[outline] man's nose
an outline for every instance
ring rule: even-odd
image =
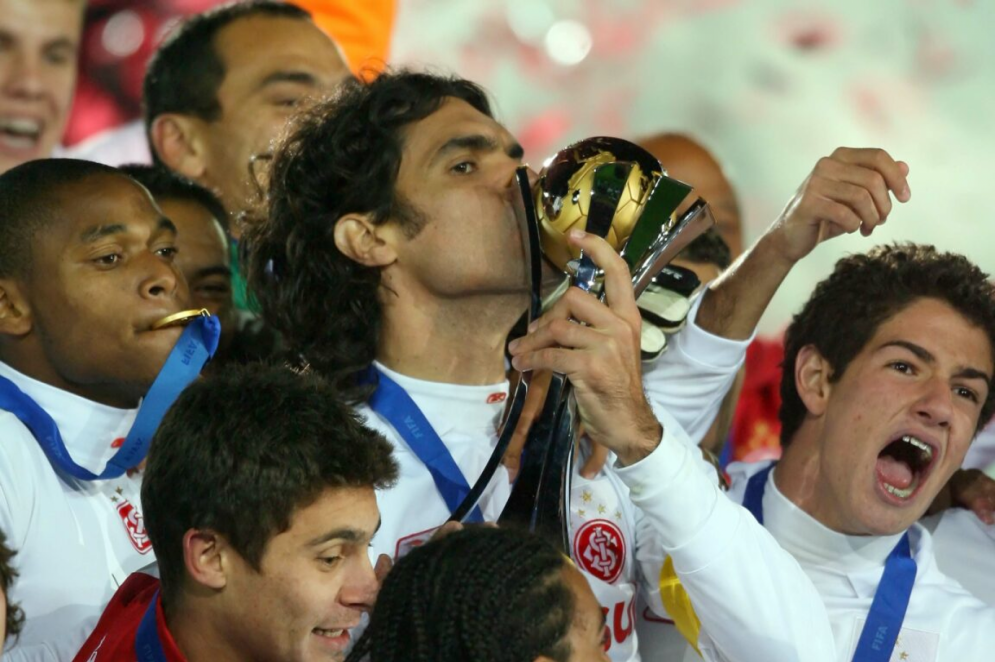
[[[141,267],[144,272],[141,277],[140,288],[140,294],[146,298],[167,298],[179,295],[185,300],[189,298],[185,281],[172,263],[150,252],[144,258],[141,262]]]
[[[35,98],[41,95],[45,88],[42,70],[42,64],[39,57],[17,49],[8,62],[8,74],[3,84],[4,91],[8,96],[24,98]]]
[[[356,564],[343,584],[339,596],[340,601],[343,606],[369,611],[375,603],[379,585],[373,566],[370,561],[367,554],[360,554]]]
[[[954,411],[953,398],[953,391],[949,383],[944,379],[938,377],[928,381],[916,405],[916,412],[918,416],[933,425],[944,428],[949,426]]]

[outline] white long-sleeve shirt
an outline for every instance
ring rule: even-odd
[[[774,481],[775,470],[768,477],[762,503],[765,526],[781,546],[796,558],[825,603],[835,640],[837,662],[849,662],[852,658],[887,558],[902,536],[848,536],[827,528],[796,506],[779,491]],[[909,529],[911,551],[917,565],[917,573],[908,608],[891,660],[901,662],[955,662],[990,659],[995,648],[995,610],[968,593],[960,584],[943,574],[937,566],[931,536],[923,526],[916,524]],[[733,481],[732,498],[741,500],[750,476],[766,467],[769,463],[730,465],[728,472]]]
[[[615,469],[618,476],[629,488],[632,501],[653,523],[665,552],[669,554],[702,624],[698,646],[705,660],[804,660],[808,662],[833,660],[833,637],[821,598],[797,562],[778,545],[773,536],[762,528],[748,511],[728,498],[697,465],[700,453],[684,444],[674,444],[666,435],[658,448],[647,458],[629,467]]]
[[[95,625],[107,601],[129,574],[155,560],[140,514],[140,478],[125,475],[113,480],[79,481],[55,469],[30,431],[11,413],[0,410],[0,527],[7,536],[7,544],[16,551],[13,563],[18,573],[9,597],[23,608],[27,622],[17,642],[9,639],[3,658],[5,662],[48,662],[71,659]],[[0,375],[8,378],[53,417],[74,462],[97,474],[101,471],[116,451],[115,440],[124,439],[131,427],[137,410],[123,410],[101,405],[31,379],[0,362]]]

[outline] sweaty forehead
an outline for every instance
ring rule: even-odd
[[[145,188],[124,175],[108,174],[96,174],[62,186],[52,192],[50,214],[53,222],[50,229],[53,233],[65,236],[65,241],[79,240],[79,232],[93,225],[125,224],[131,225],[137,222],[157,223],[162,215]]]
[[[82,28],[84,4],[83,0],[0,0],[0,31],[26,35],[46,40],[67,39],[74,43],[78,40]]]
[[[479,136],[492,141],[503,151],[518,143],[506,128],[494,119],[481,112],[464,100],[455,98],[446,98],[436,111],[426,117],[407,126],[402,132],[403,148],[402,168],[405,161],[414,166],[426,166],[440,150],[454,139],[471,136]]]
[[[995,349],[990,336],[984,329],[962,312],[943,300],[930,297],[921,297],[898,309],[879,324],[869,341],[865,343],[864,350],[870,352],[883,351],[891,347],[911,345],[921,347],[937,357],[952,361],[962,368],[971,368],[991,376],[995,361]]]
[[[214,46],[218,56],[224,65],[225,73],[222,88],[259,85],[273,72],[307,73],[315,77],[317,82],[324,84],[336,84],[350,73],[335,43],[308,19],[260,14],[242,17],[223,27],[215,37]]]

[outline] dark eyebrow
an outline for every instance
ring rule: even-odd
[[[257,87],[257,89],[263,89],[269,86],[282,83],[293,83],[316,87],[318,84],[317,78],[313,75],[309,73],[301,71],[276,71],[266,76]]]
[[[900,347],[909,351],[922,361],[929,363],[934,363],[935,359],[934,355],[924,348],[914,343],[902,340],[895,340],[884,343],[880,348],[893,347]]]
[[[177,228],[171,220],[165,217],[160,217],[157,223],[157,230],[164,230],[176,235],[178,232]]]
[[[931,364],[935,362],[935,356],[924,348],[914,343],[902,340],[895,340],[883,344],[881,348],[892,346],[904,348],[912,353],[921,360]],[[952,376],[956,378],[980,379],[986,382],[986,384],[991,384],[991,376],[981,370],[970,367],[963,367]]]
[[[501,147],[495,138],[479,134],[459,136],[450,139],[439,148],[432,159],[433,164],[452,152],[464,149],[481,152],[497,151]],[[525,150],[516,142],[511,144],[505,151],[508,156],[515,159],[522,159]]]
[[[127,232],[127,226],[123,224],[108,224],[104,225],[95,226],[85,229],[80,235],[80,241],[85,244],[94,242],[111,235]],[[168,219],[161,216],[157,223],[157,230],[165,230],[173,234],[177,233],[176,226]]]
[[[61,37],[46,43],[44,46],[45,50],[52,49],[56,49],[67,48],[73,51],[78,51],[78,43],[67,37]]]
[[[94,242],[104,237],[115,234],[126,232],[126,226],[122,224],[110,224],[91,227],[83,231],[80,235],[80,241],[85,244]]]
[[[345,527],[336,529],[316,537],[306,543],[306,546],[311,547],[320,545],[328,542],[332,540],[340,540],[355,543],[367,540],[368,536],[367,532],[357,529],[349,527]],[[382,520],[378,520],[377,526],[374,530],[374,535],[380,528]]]

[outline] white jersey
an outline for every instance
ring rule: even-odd
[[[672,555],[679,571],[690,573],[689,592],[703,601],[700,610],[706,635],[701,644],[708,660],[743,660],[743,645],[754,651],[749,660],[802,660],[801,651],[821,640],[832,642],[823,606],[813,588],[806,591],[804,575],[791,558],[779,550],[769,535],[741,508],[721,498],[713,471],[678,423],[660,405],[684,416],[700,439],[708,425],[740,365],[745,345],[708,336],[690,322],[682,335],[691,342],[676,342],[657,366],[645,373],[646,388],[664,428],[663,442],[650,457],[631,467],[616,470],[612,461],[592,480],[581,479],[575,472],[571,498],[571,550],[605,611],[612,636],[609,654],[613,660],[640,660],[634,624],[635,598],[640,591],[654,609],[663,612],[659,600],[659,573],[666,553]],[[469,483],[480,474],[495,445],[508,390],[507,382],[486,386],[465,386],[419,381],[377,366],[406,391],[444,442]],[[396,487],[377,494],[383,523],[373,542],[374,554],[386,553],[396,557],[425,542],[450,513],[426,469],[391,425],[368,407],[361,407],[366,423],[384,434],[394,444],[401,473]],[[481,501],[483,519],[495,521],[510,494],[509,476],[502,466]],[[773,598],[751,590],[737,591],[735,581],[753,590],[757,584],[742,580],[744,567],[761,569],[755,574],[760,585],[784,587],[784,595]],[[678,490],[660,484],[667,475],[673,476]],[[687,351],[701,352],[709,361],[692,360]],[[734,548],[740,565],[727,564]],[[752,604],[759,599],[771,608],[767,611]],[[700,377],[691,390],[686,383]]]
[[[902,536],[849,536],[828,529],[795,505],[778,490],[773,478],[776,468],[767,479],[763,500],[764,525],[784,549],[796,558],[817,589],[826,605],[836,644],[836,659],[840,662],[849,662],[852,658],[871,604],[881,578],[886,559]],[[898,662],[957,662],[989,659],[995,647],[995,610],[974,597],[937,567],[931,535],[921,524],[915,524],[909,530],[912,553],[917,565],[917,573],[908,608],[891,660]],[[766,467],[769,463],[730,465],[729,473],[733,480],[732,498],[741,500],[750,476]]]
[[[602,607],[608,610],[608,624],[612,629],[612,644],[609,652],[614,660],[638,659],[633,617],[640,575],[636,561],[639,545],[635,510],[627,496],[627,490],[610,470],[603,470],[592,480],[580,479],[575,467],[571,509],[571,535],[579,567],[585,572]],[[471,483],[482,471],[497,441],[497,429],[504,407],[508,385],[504,383],[491,386],[465,386],[427,382],[410,378],[378,365],[380,369],[406,391],[446,445],[463,474]],[[377,494],[382,523],[373,543],[374,554],[386,553],[396,558],[427,541],[451,512],[436,488],[430,473],[392,426],[364,405],[360,410],[368,425],[384,434],[395,446],[400,472],[397,487]],[[502,465],[480,503],[483,517],[488,521],[496,521],[510,494],[510,477]],[[657,577],[662,559],[656,563]]]
[[[955,508],[923,520],[921,524],[931,531],[937,566],[945,574],[957,581],[967,590],[988,605],[995,606],[995,525],[984,524],[972,511]]]
[[[116,588],[132,572],[154,560],[139,508],[140,478],[127,476],[105,481],[80,481],[54,469],[31,432],[11,413],[0,410],[0,527],[6,535],[8,545],[17,552],[12,562],[18,572],[9,597],[23,608],[27,622],[18,640],[8,640],[3,659],[7,662],[71,660],[87,637]],[[33,380],[0,363],[0,375],[9,379],[53,417],[74,462],[99,474],[130,429],[137,411],[107,407]]]

